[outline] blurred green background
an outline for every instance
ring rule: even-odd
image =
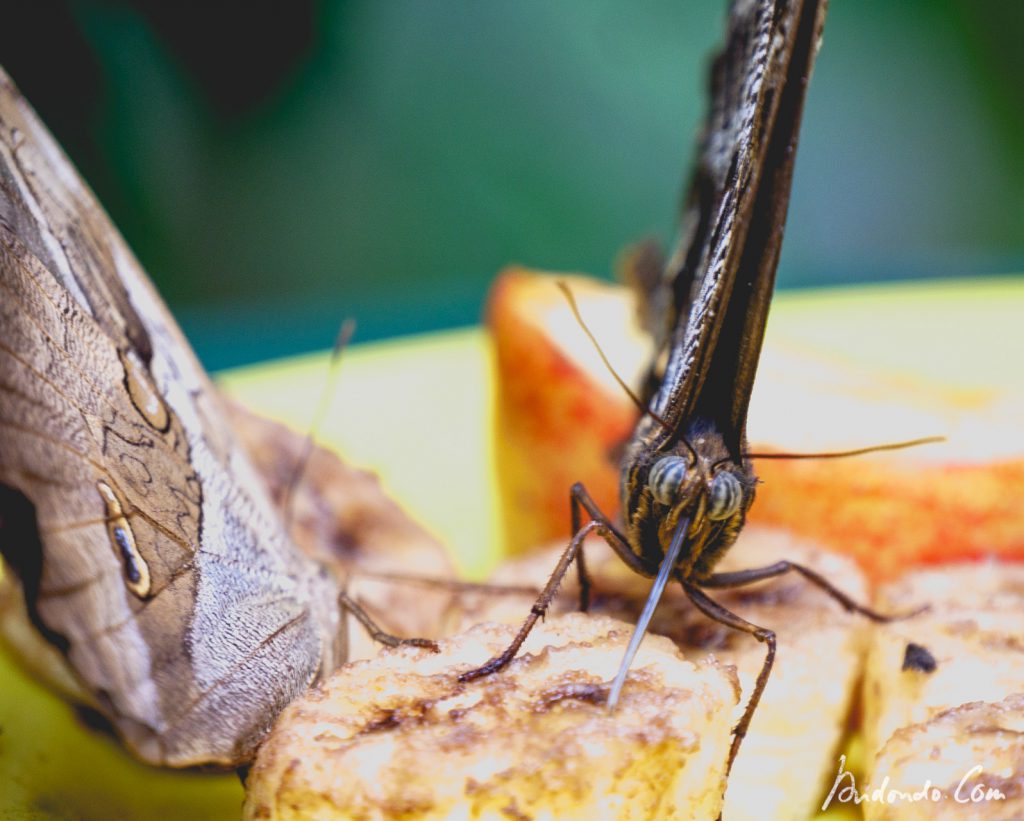
[[[724,1],[520,0],[302,0],[274,3],[45,1],[7,5],[0,31],[0,59],[82,170],[161,289],[207,365],[216,368],[330,345],[342,317],[356,316],[363,340],[476,322],[493,273],[509,262],[610,276],[620,247],[647,234],[671,242],[680,190],[703,107],[707,57],[723,33]],[[1024,266],[1024,4],[1010,0],[833,0],[806,114],[779,280],[782,287],[1010,272]]]

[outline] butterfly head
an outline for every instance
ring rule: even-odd
[[[754,478],[746,464],[738,464],[728,457],[720,438],[712,435],[680,443],[678,447],[654,459],[646,474],[645,489],[648,500],[642,507],[647,524],[643,529],[651,538],[655,537],[659,545],[647,544],[643,552],[653,559],[664,553],[679,522],[684,518],[689,520],[687,539],[689,546],[683,553],[684,561],[697,569],[708,568],[735,539],[744,522],[745,514],[753,499]]]
[[[694,460],[692,456],[672,454],[662,457],[652,466],[647,479],[648,488],[657,503],[672,508],[681,505],[688,508],[699,502],[703,502],[703,516],[712,521],[722,521],[731,518],[739,511],[743,501],[744,491],[741,479],[725,465],[709,467]]]

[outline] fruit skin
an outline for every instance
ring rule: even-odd
[[[919,377],[916,372],[879,367],[869,359],[828,354],[830,328],[807,334],[805,296],[792,299],[796,310],[786,314],[787,295],[777,297],[751,405],[750,430],[752,452],[820,452],[940,434],[948,435],[947,443],[846,459],[755,461],[760,482],[748,521],[785,528],[856,558],[873,581],[889,579],[914,566],[995,557],[1024,561],[1024,438],[1018,432],[1024,413],[1024,383],[1012,375],[975,369],[971,363],[988,361],[984,311],[962,311],[957,361],[948,361],[941,381]],[[497,468],[506,520],[517,524],[506,529],[508,552],[522,552],[549,539],[568,536],[569,487],[581,480],[607,515],[617,514],[618,470],[614,454],[631,431],[637,412],[621,390],[601,383],[601,364],[567,359],[564,329],[544,326],[555,275],[516,269],[500,276],[491,295],[488,323],[497,353]],[[848,314],[836,320],[836,335],[853,319],[879,311],[913,310],[936,287],[926,284],[919,293],[900,287],[855,300]],[[629,335],[610,324],[594,329],[604,349],[622,371],[636,374],[641,364]],[[935,340],[904,334],[893,339],[903,360],[927,362]],[[624,315],[632,311],[633,295],[625,288],[600,284],[604,300],[620,300]],[[990,303],[1004,310],[1009,299],[1024,307],[1024,288],[1004,288]],[[572,287],[581,294],[589,293],[586,279],[573,276]],[[953,292],[944,310],[964,301]],[[886,348],[873,339],[872,358]]]
[[[569,285],[584,317],[604,317],[609,303],[617,304],[618,323],[629,322],[632,307],[622,301],[619,287],[572,275],[555,277],[515,267],[502,271],[492,289],[485,318],[493,342],[496,382],[494,427],[497,480],[504,523],[505,552],[515,554],[555,539],[570,538],[569,491],[574,482],[582,481],[601,509],[612,513],[618,506],[618,451],[635,424],[637,411],[605,372],[554,283],[559,279]],[[628,357],[644,352],[637,333],[629,337],[616,328],[615,336]],[[591,328],[600,340],[609,322]],[[577,350],[571,353],[568,346],[575,343]]]
[[[758,491],[758,500],[748,519],[752,522],[784,526],[801,535],[820,537],[833,548],[854,556],[875,581],[894,579],[911,567],[994,557],[1020,561],[1024,558],[1024,516],[1020,502],[1024,481],[1024,459],[1008,460],[979,465],[953,463],[934,465],[890,458],[862,462],[763,462],[756,467],[763,484]]]

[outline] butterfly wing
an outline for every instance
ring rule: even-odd
[[[826,3],[822,0],[736,0],[731,7],[726,45],[712,65],[711,104],[686,200],[680,242],[659,284],[657,302],[668,307],[661,321],[660,353],[652,368],[650,408],[670,425],[667,430],[648,416],[641,420],[632,447],[662,451],[676,444],[694,418],[703,418],[720,431],[732,459],[739,464],[744,444],[746,415],[773,287],[785,220],[804,95],[823,27]]]
[[[31,617],[46,638],[63,652],[74,674],[137,754],[150,762],[177,765],[244,761],[279,710],[338,658],[337,583],[319,566],[295,552],[254,473],[225,422],[218,396],[177,326],[118,232],[9,79],[0,72],[0,535],[4,556],[20,577]]]

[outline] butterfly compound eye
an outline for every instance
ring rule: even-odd
[[[679,456],[665,456],[654,464],[648,476],[648,487],[655,498],[660,504],[671,505],[678,499],[679,490],[686,478],[688,469],[686,458]]]
[[[742,496],[742,488],[736,476],[726,470],[714,476],[710,486],[707,513],[707,517],[712,520],[723,520],[729,518],[735,514],[739,508]]]

